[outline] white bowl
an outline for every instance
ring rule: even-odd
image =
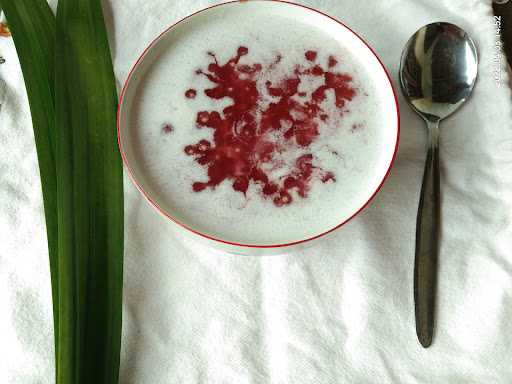
[[[146,48],[132,68],[122,90],[118,113],[118,141],[124,163],[132,180],[140,192],[157,211],[178,225],[184,232],[214,247],[238,254],[264,254],[281,253],[312,244],[312,240],[322,237],[340,227],[359,213],[372,199],[381,187],[389,172],[397,150],[399,135],[399,111],[395,93],[388,73],[375,53],[359,36],[343,23],[316,10],[296,4],[279,1],[254,0],[241,2],[236,1],[217,5],[194,13],[168,28]],[[193,64],[180,53],[179,46],[195,46],[201,42],[216,44],[218,48],[223,35],[225,39],[220,45],[228,47],[230,43],[236,40],[235,31],[252,29],[258,30],[255,40],[271,41],[279,44],[291,46],[290,42],[306,40],[311,33],[300,36],[299,32],[280,33],[279,29],[284,20],[292,20],[298,31],[310,29],[329,37],[329,41],[323,39],[322,46],[333,43],[340,44],[349,51],[353,60],[365,73],[378,97],[380,111],[377,124],[371,127],[378,131],[378,141],[369,144],[378,157],[375,163],[361,165],[361,177],[364,181],[364,185],[355,186],[356,178],[352,177],[354,183],[349,200],[340,193],[339,210],[334,218],[324,219],[320,218],[296,225],[287,233],[286,229],[264,223],[253,240],[250,231],[240,235],[225,233],[212,227],[205,227],[189,221],[177,207],[176,202],[169,203],[161,191],[169,181],[156,182],[149,169],[147,157],[152,153],[141,154],[142,143],[152,139],[146,137],[136,120],[135,113],[151,100],[151,89],[144,93],[141,87],[148,84],[171,84],[167,78],[159,78],[157,83],[150,83],[146,78],[147,69],[160,64],[162,57],[171,58],[177,65],[168,66],[170,75],[183,76],[194,70]],[[165,93],[160,92],[161,97],[153,98],[151,107],[157,116],[160,108],[164,108]],[[178,113],[187,113],[187,110],[179,111],[180,107],[175,107]],[[244,43],[250,33],[245,31]],[[264,227],[269,229],[266,235]]]

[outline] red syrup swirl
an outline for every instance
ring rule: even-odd
[[[241,64],[239,60],[249,52],[248,47],[240,46],[235,55],[221,66],[213,52],[207,52],[213,61],[207,66],[207,71],[197,70],[196,74],[205,76],[214,84],[213,88],[203,90],[206,96],[213,99],[231,98],[234,103],[220,111],[198,111],[196,118],[197,128],[213,128],[213,142],[202,140],[184,148],[186,155],[194,156],[197,163],[207,168],[208,181],[192,183],[193,191],[200,192],[209,187],[213,189],[225,180],[231,180],[233,189],[245,195],[251,182],[258,185],[262,196],[273,200],[274,204],[279,207],[290,204],[293,200],[292,192],[305,199],[313,181],[317,179],[324,183],[336,181],[335,175],[314,165],[315,156],[307,150],[320,135],[319,123],[329,121],[329,114],[323,110],[321,105],[326,99],[328,90],[334,92],[336,108],[340,109],[357,94],[351,83],[352,79],[350,75],[333,71],[338,62],[334,56],[329,56],[326,69],[316,62],[317,51],[306,50],[304,63],[296,65],[292,73],[275,83],[266,80],[265,87],[267,95],[261,95],[257,85],[264,71],[272,71],[283,57],[278,54],[275,60],[264,68],[261,63]],[[283,166],[282,153],[291,149],[302,149],[301,154],[294,160],[284,176],[272,178],[271,171]],[[311,92],[308,99],[306,92],[299,92],[299,86],[306,77],[313,77],[323,80],[319,86]],[[184,95],[189,98],[197,92],[190,88]],[[263,108],[262,96],[273,101]]]

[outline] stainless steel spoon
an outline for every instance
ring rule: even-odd
[[[422,27],[409,39],[402,53],[399,75],[402,90],[411,107],[425,120],[428,130],[428,147],[418,211],[416,227],[416,240],[414,278],[414,290],[416,330],[419,341],[426,348],[431,344],[433,335],[438,249],[440,226],[440,188],[439,165],[439,122],[457,110],[471,93],[477,76],[478,59],[475,44],[465,31],[455,25],[444,22],[437,22]]]

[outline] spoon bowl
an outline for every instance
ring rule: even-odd
[[[471,93],[477,76],[477,66],[478,62],[476,46],[473,41],[466,32],[457,26],[446,22],[437,22],[422,27],[409,39],[403,51],[400,66],[400,79],[401,87],[409,103],[418,113],[424,117],[432,116],[439,119],[444,119],[458,109]]]

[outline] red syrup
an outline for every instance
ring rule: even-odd
[[[281,60],[281,54],[265,67],[260,63],[240,64],[241,57],[247,55],[250,50],[242,45],[224,65],[219,63],[214,53],[207,52],[212,59],[206,70],[198,69],[195,74],[205,76],[214,84],[213,88],[205,89],[203,94],[212,99],[231,98],[233,103],[221,111],[201,111],[196,114],[196,127],[213,129],[213,142],[203,140],[183,148],[186,154],[194,157],[196,162],[207,169],[208,181],[197,181],[192,184],[193,191],[198,192],[215,187],[225,180],[232,180],[232,188],[245,195],[251,183],[258,185],[262,196],[273,201],[278,208],[293,202],[292,191],[302,198],[306,198],[314,179],[324,182],[337,182],[334,174],[314,165],[315,156],[307,151],[310,146],[320,135],[319,122],[328,122],[329,116],[321,107],[328,91],[334,92],[336,108],[340,109],[357,94],[351,83],[352,79],[350,75],[333,71],[338,62],[332,54],[328,59],[327,69],[317,62],[317,51],[305,51],[305,63],[298,63],[290,74],[275,84],[269,80],[265,84],[266,95],[261,95],[256,83],[264,71],[271,71]],[[305,153],[296,158],[287,173],[276,180],[272,178],[268,169],[275,169],[283,166],[277,158],[290,148],[299,148]],[[322,83],[307,98],[307,93],[298,91],[301,80],[311,76],[323,79]],[[272,96],[272,101],[265,107],[261,106],[262,96]],[[190,89],[184,94],[188,99],[196,97],[196,90]],[[277,134],[282,136],[283,140],[270,139]]]
[[[169,134],[173,132],[174,131],[174,127],[169,123],[164,123],[162,126],[162,132],[165,134]]]
[[[196,97],[197,93],[198,92],[194,89],[188,89],[185,93],[185,97],[190,99],[194,99]]]

